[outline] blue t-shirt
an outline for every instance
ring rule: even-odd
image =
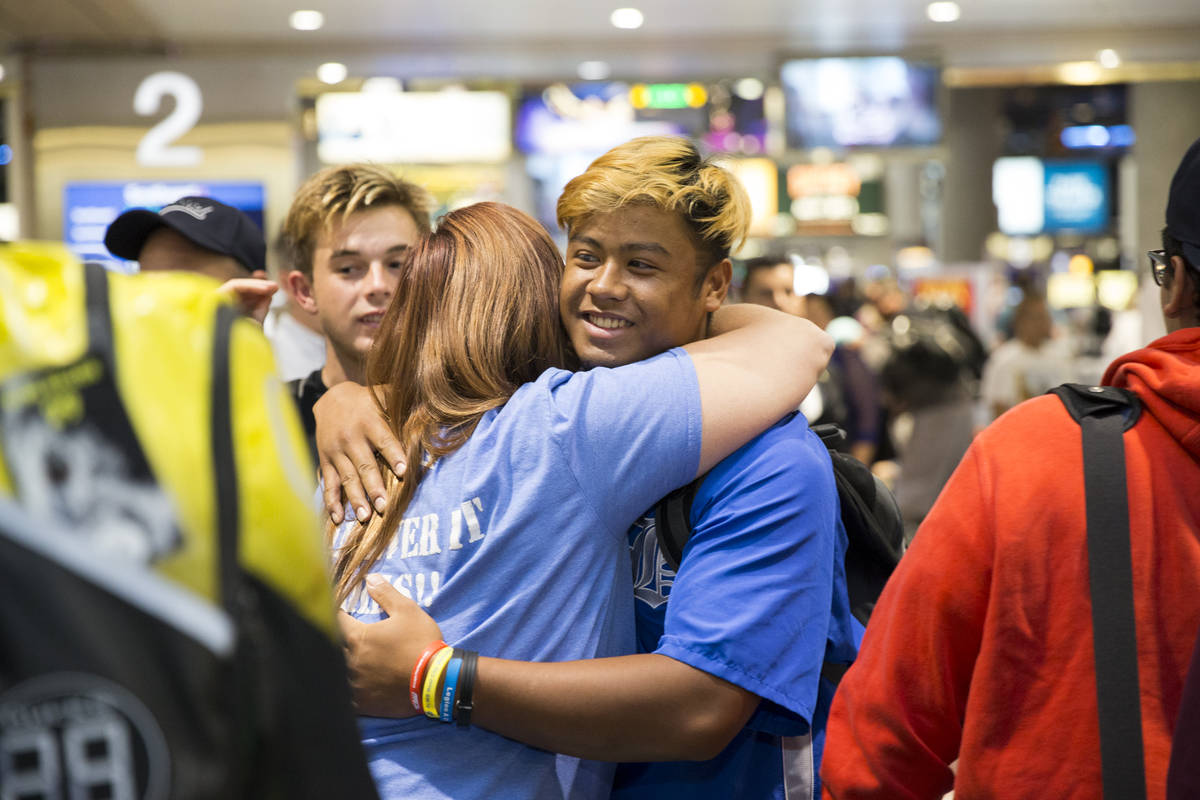
[[[855,624],[850,614],[843,560],[847,544],[828,451],[798,412],[785,419],[715,466],[699,486],[692,507],[693,534],[684,551],[678,575],[667,566],[659,550],[652,515],[635,524],[628,534],[633,557],[639,651],[662,654],[724,679],[763,698],[751,720],[719,756],[708,761],[621,764],[613,796],[622,800],[676,798],[818,798],[816,775],[833,686],[820,677],[823,661],[850,663],[856,654]]]
[[[629,654],[635,650],[632,599],[626,530],[658,497],[691,480],[698,469],[701,438],[699,390],[691,359],[677,348],[640,363],[575,373],[552,369],[519,389],[503,407],[485,414],[471,437],[459,450],[437,462],[424,477],[385,556],[372,569],[423,606],[440,623],[445,641],[495,657],[528,661],[563,661]],[[362,718],[361,728],[371,767],[384,800],[431,798],[607,798],[615,766],[551,754],[475,727],[467,730],[422,718],[400,719]],[[354,616],[369,623],[381,619],[380,610],[361,587],[343,606]]]

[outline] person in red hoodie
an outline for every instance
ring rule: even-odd
[[[859,657],[842,680],[832,708],[821,777],[825,798],[938,798],[953,788],[957,798],[1100,798],[1102,789],[1080,428],[1056,396],[1041,396],[1017,405],[977,437],[926,518],[874,610]],[[1200,409],[1200,139],[1188,151],[1170,185],[1162,250],[1149,253],[1168,335],[1111,363],[1102,383],[1134,391],[1145,408],[1124,438],[1147,798],[1162,798],[1183,682],[1200,623]]]

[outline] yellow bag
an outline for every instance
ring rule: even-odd
[[[188,273],[110,274],[97,265],[83,265],[62,246],[51,244],[0,245],[0,560],[0,781],[48,795],[84,784],[115,795],[144,796],[167,780],[171,797],[216,796],[371,797],[375,794],[359,748],[334,621],[327,557],[315,516],[313,472],[296,411],[277,376],[269,345],[257,325],[236,315],[209,278]],[[103,765],[71,759],[83,741],[107,756]],[[228,636],[197,636],[201,616]]]

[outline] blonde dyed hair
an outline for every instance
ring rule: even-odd
[[[431,231],[430,214],[433,207],[432,197],[421,187],[403,179],[381,167],[369,164],[352,164],[327,168],[312,175],[297,191],[284,222],[277,245],[285,269],[296,269],[311,278],[316,244],[321,235],[356,212],[366,209],[394,206],[409,211],[422,235]]]
[[[387,511],[352,529],[335,555],[334,577],[338,602],[342,603],[385,552],[424,476],[435,462],[462,447],[486,412],[503,405],[522,384],[532,382],[549,367],[571,368],[575,366],[558,310],[558,294],[563,265],[561,254],[543,227],[524,213],[504,204],[484,202],[453,211],[440,219],[437,229],[413,248],[366,364],[368,384],[383,386],[381,408],[394,435],[404,448],[408,467],[402,482],[387,474]]]
[[[747,236],[750,220],[750,203],[744,188],[732,173],[702,156],[691,141],[681,137],[656,136],[636,138],[607,152],[592,163],[587,170],[567,184],[557,204],[557,222],[569,234],[582,225],[594,214],[612,212],[629,205],[647,205],[679,213],[709,262],[702,267],[707,268],[727,257]]]

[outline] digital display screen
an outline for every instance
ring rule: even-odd
[[[1028,156],[998,158],[993,167],[993,200],[998,210],[998,221],[1001,232],[1011,235],[1029,235],[1060,232],[1091,233],[1103,232],[1109,227],[1111,202],[1111,181],[1109,166],[1100,161],[1068,161],[1046,160]]]
[[[265,190],[260,182],[155,182],[79,182],[67,184],[64,193],[63,211],[64,215],[63,236],[65,244],[83,260],[101,263],[123,272],[134,272],[134,262],[127,262],[111,254],[103,243],[108,226],[124,211],[131,208],[145,208],[156,211],[182,197],[189,196],[210,197],[244,212],[264,231]]]
[[[1109,219],[1109,172],[1107,166],[1099,162],[1067,162],[1047,161],[1044,166],[1044,231],[1049,232],[1068,231],[1090,233],[1101,232],[1107,228]]]
[[[500,163],[511,156],[511,103],[507,94],[497,91],[473,91],[449,89],[435,92],[354,93],[330,92],[317,97],[318,156],[325,163],[334,164],[367,161],[389,164],[413,164]]]
[[[787,147],[797,149],[816,148],[925,146],[935,144],[941,139],[942,127],[938,110],[939,68],[911,62],[897,57],[802,59],[785,62],[781,69],[781,80],[785,99]]]
[[[518,150],[529,155],[559,155],[569,153],[602,153],[635,137],[654,135],[677,135],[699,140],[712,150],[745,155],[762,154],[766,148],[767,125],[764,109],[764,86],[755,78],[691,84],[629,84],[621,82],[589,82],[573,85],[557,84],[525,92],[517,107],[514,138]]]

